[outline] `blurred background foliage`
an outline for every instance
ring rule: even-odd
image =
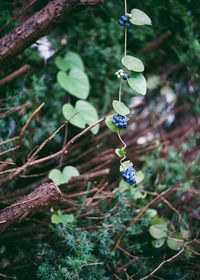
[[[117,96],[119,84],[114,74],[121,66],[120,62],[123,51],[123,32],[116,22],[124,8],[123,1],[106,0],[103,5],[86,8],[82,6],[72,13],[47,36],[39,40],[32,46],[16,57],[0,74],[1,78],[15,70],[25,63],[31,65],[31,71],[23,77],[1,88],[1,112],[29,102],[23,110],[0,120],[0,141],[16,136],[32,112],[40,103],[45,102],[45,106],[37,119],[33,120],[23,139],[23,147],[15,155],[15,163],[20,164],[30,151],[56,129],[64,120],[61,107],[70,101],[73,105],[77,99],[68,95],[57,82],[56,77],[58,70],[55,64],[56,57],[63,56],[69,51],[77,52],[84,61],[85,69],[90,81],[91,90],[88,100],[97,110],[100,117],[110,112],[113,99]],[[134,279],[140,279],[150,272],[167,256],[173,256],[174,252],[165,245],[157,249],[152,246],[152,238],[148,232],[151,222],[151,215],[146,214],[137,224],[130,226],[122,244],[125,252],[112,250],[115,243],[115,236],[119,234],[132,216],[132,207],[137,210],[150,202],[151,197],[147,196],[143,198],[135,196],[135,190],[119,189],[108,205],[101,201],[98,212],[94,209],[93,216],[99,217],[99,212],[108,213],[107,217],[96,225],[94,220],[79,218],[73,223],[55,226],[51,224],[49,230],[54,233],[48,240],[32,239],[25,239],[21,249],[14,252],[13,246],[14,240],[8,246],[8,251],[4,253],[0,265],[4,272],[15,275],[20,279],[36,279],[36,270],[38,279],[44,280],[81,279],[127,279],[126,271]],[[200,54],[199,29],[200,4],[194,0],[143,0],[128,0],[128,7],[141,9],[152,18],[153,27],[135,27],[129,32],[128,53],[140,58],[144,61],[149,90],[147,95],[143,101],[148,111],[155,111],[161,119],[167,112],[169,116],[162,126],[163,131],[170,132],[186,121],[188,115],[198,119],[200,111],[199,64]],[[179,201],[178,207],[183,216],[184,222],[180,223],[176,213],[171,213],[160,204],[157,215],[168,221],[171,232],[179,232],[182,225],[187,225],[187,230],[194,239],[198,231],[199,205],[196,201],[192,202],[195,208],[191,210],[191,216],[187,214],[186,208],[191,208],[192,204],[184,205],[178,198],[188,189],[197,190],[198,184],[196,179],[187,180],[186,177],[199,175],[199,134],[193,133],[187,142],[181,143],[180,147],[169,148],[165,154],[162,145],[152,151],[140,155],[139,162],[145,177],[138,193],[143,194],[143,190],[159,193],[172,185],[182,182],[183,186],[173,198],[173,202]],[[158,274],[161,279],[194,279],[199,277],[199,266],[192,252],[197,248],[191,248],[186,255],[186,261],[180,260],[165,267]],[[0,2],[0,27],[2,27],[12,19],[18,6],[10,0],[5,2]],[[55,142],[48,145],[43,153],[48,154],[62,145],[63,135],[55,137]],[[123,98],[130,106],[138,99],[125,86]],[[13,20],[6,28],[0,29],[1,37],[19,24],[19,20]],[[186,103],[190,105],[189,109],[175,115],[170,113],[173,109]],[[29,249],[34,251],[36,263],[30,265]],[[127,267],[127,253],[130,249],[133,262]],[[69,136],[74,135],[80,130],[70,125]],[[36,11],[49,1],[38,1]],[[113,271],[119,274],[121,278],[114,278]],[[45,217],[50,223],[50,216],[48,212]],[[84,196],[80,200],[80,205],[84,204]],[[14,269],[5,263],[9,260]],[[15,269],[19,263],[21,263],[21,268]],[[13,147],[9,143],[6,148]],[[34,276],[29,276],[30,270]],[[91,263],[98,265],[87,265]]]

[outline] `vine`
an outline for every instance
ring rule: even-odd
[[[123,68],[118,70],[115,74],[119,80],[119,89],[118,100],[114,100],[112,104],[114,110],[116,114],[107,117],[106,122],[108,128],[117,134],[119,139],[123,146],[123,147],[115,150],[115,153],[121,158],[120,163],[120,170],[123,180],[130,185],[135,185],[140,180],[139,175],[142,172],[136,172],[131,161],[127,160],[126,151],[127,146],[125,142],[122,138],[120,133],[122,129],[128,128],[128,119],[127,115],[129,115],[130,111],[128,107],[122,102],[123,86],[125,81],[133,90],[136,94],[140,94],[145,95],[147,90],[146,80],[142,73],[144,71],[144,67],[143,62],[139,59],[133,56],[127,55],[128,31],[132,29],[133,25],[151,25],[151,20],[145,13],[140,10],[136,9],[132,9],[130,14],[128,13],[127,0],[124,0],[124,15],[120,16],[118,23],[120,26],[124,28],[124,55],[121,60]]]

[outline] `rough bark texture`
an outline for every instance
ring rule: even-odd
[[[49,206],[54,202],[59,200],[62,198],[62,194],[59,188],[52,183],[45,183],[25,197],[18,202],[4,209],[0,212],[0,231],[3,231],[11,225],[15,223],[19,222],[29,215],[29,214],[40,211],[43,207]]]
[[[63,19],[72,9],[79,5],[92,5],[97,4],[102,2],[102,0],[53,0],[46,5],[43,9],[36,13],[24,22],[11,32],[0,39],[0,63],[4,62],[15,55],[22,51],[26,48],[32,44],[38,39],[47,33],[49,29],[59,21]]]

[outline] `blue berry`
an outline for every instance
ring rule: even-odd
[[[126,25],[127,29],[131,29],[133,25],[130,23],[129,23]]]
[[[126,128],[128,126],[127,122],[126,117],[119,115],[114,115],[113,117],[112,124],[116,127],[120,129],[122,128]]]
[[[128,74],[126,73],[123,74],[123,79],[126,80],[128,79]]]
[[[125,26],[125,22],[120,19],[119,18],[118,23],[120,26]]]
[[[137,184],[136,183],[135,174],[136,172],[134,168],[132,167],[130,167],[125,170],[121,172],[122,177],[124,181],[131,185]]]
[[[121,19],[124,23],[128,21],[128,18],[124,15],[123,14],[120,18],[120,21]]]

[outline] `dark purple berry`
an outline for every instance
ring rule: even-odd
[[[124,15],[123,14],[120,18],[124,23],[128,21],[128,18]]]
[[[133,25],[130,23],[129,23],[126,25],[127,29],[131,29]]]
[[[119,18],[118,23],[120,26],[125,26],[125,23],[120,19]]]
[[[128,79],[128,74],[126,73],[123,74],[123,79],[126,80]]]

